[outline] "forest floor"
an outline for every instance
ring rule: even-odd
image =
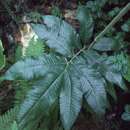
[[[130,130],[130,124],[126,122],[124,123],[118,116],[113,118],[112,116],[117,112],[114,110],[112,111],[106,115],[105,119],[103,119],[99,122],[98,122],[94,119],[86,117],[81,114],[78,119],[76,123],[75,122],[74,130]],[[51,14],[52,12],[52,8],[57,5],[60,9],[63,16],[62,17],[73,26],[77,31],[79,28],[79,24],[77,20],[75,18],[76,14],[76,10],[78,6],[78,4],[77,0],[73,0],[66,3],[67,2],[55,3],[49,3],[47,2],[40,5],[39,4],[38,2],[34,0],[34,2],[28,3],[28,5],[29,6],[25,7],[26,11],[31,12],[37,11],[43,14]],[[13,53],[12,53],[14,50],[14,42],[17,43],[20,41],[21,41],[21,34],[17,27],[17,23],[13,24],[11,24],[15,22],[12,22],[11,14],[9,15],[5,15],[4,10],[3,13],[0,13],[0,36],[4,45],[5,51],[5,53],[8,58],[8,66],[10,66],[11,65],[13,61],[10,58]],[[0,85],[0,114],[2,114],[6,111],[12,106],[15,92],[13,88],[11,83],[6,81]],[[17,15],[21,16],[23,15],[20,11]],[[1,74],[3,74],[6,69],[6,67],[4,71],[3,69],[0,73]],[[12,37],[14,41],[10,41],[12,40]],[[58,12],[54,12],[52,13],[57,13]],[[2,8],[0,5],[0,9]]]

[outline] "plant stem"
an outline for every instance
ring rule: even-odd
[[[130,10],[130,1],[119,13],[106,27],[105,28],[94,40],[90,45],[88,48],[88,50],[92,48],[96,41],[105,35],[117,22]]]
[[[89,46],[88,49],[86,46],[84,47],[75,54],[69,62],[70,64],[73,60],[74,59],[79,55],[79,54],[85,50],[85,49],[90,50],[96,42],[96,41],[105,35],[118,21],[130,10],[130,1],[119,13],[105,28],[94,40]]]

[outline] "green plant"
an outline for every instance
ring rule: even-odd
[[[56,6],[52,6],[51,13],[52,15],[57,16],[61,18],[62,18],[62,13],[60,9]]]
[[[124,23],[121,27],[124,32],[130,32],[130,20],[128,20],[128,21]]]
[[[18,126],[15,120],[12,125],[11,130],[18,130]]]
[[[126,71],[125,67],[127,63],[123,60],[127,61],[125,54],[121,52],[121,48],[116,48],[116,41],[111,38],[104,36],[123,15],[128,11],[130,7],[130,2],[106,27],[93,41],[87,49],[85,42],[87,42],[91,39],[94,27],[93,20],[91,13],[88,11],[86,7],[81,6],[78,11],[78,17],[81,27],[80,36],[73,27],[61,19],[57,17],[48,15],[42,17],[45,24],[31,24],[34,30],[40,38],[46,41],[46,44],[49,48],[55,50],[51,53],[47,54],[43,54],[42,56],[26,58],[15,63],[6,73],[3,77],[4,80],[18,80],[35,81],[31,90],[29,91],[25,100],[21,107],[17,117],[17,123],[20,130],[37,130],[40,125],[42,130],[46,121],[46,117],[50,116],[50,111],[54,109],[56,114],[55,118],[59,125],[59,116],[57,116],[60,112],[60,119],[65,130],[70,130],[74,123],[80,111],[82,106],[83,100],[85,100],[89,106],[99,117],[103,115],[108,107],[107,92],[108,91],[107,87],[109,87],[108,82],[114,86],[113,84],[115,84],[124,90],[127,90],[123,79],[123,75]],[[107,52],[112,51],[111,55],[105,54],[101,52]],[[85,16],[87,16],[90,22],[88,22]],[[116,50],[116,53],[112,52]],[[83,29],[87,29],[88,33],[87,31]]]
[[[125,107],[125,111],[122,115],[122,119],[126,121],[130,121],[130,105],[126,105]]]
[[[43,54],[45,51],[45,42],[42,40],[37,38],[37,39],[34,37],[32,37],[29,42],[27,47],[24,47],[18,46],[16,50],[15,56],[15,60],[17,61],[21,59],[21,58],[30,57],[37,57],[43,55]]]
[[[6,113],[6,114],[0,117],[0,130],[15,130],[14,126],[15,128],[16,126],[14,125],[16,125],[15,121],[17,120],[17,116],[19,109],[20,108],[17,107],[13,108],[7,112]]]
[[[0,71],[5,65],[5,55],[3,54],[4,48],[3,48],[1,40],[0,41]]]
[[[124,74],[124,78],[128,81],[130,82],[130,68],[129,70],[130,66],[130,58],[128,56],[128,60],[127,67],[128,68],[126,73]]]
[[[80,22],[80,36],[82,40],[83,44],[84,43],[88,42],[92,36],[94,28],[94,24],[92,15],[91,14],[90,10],[88,10],[87,6],[79,6],[78,10],[77,11],[77,18]]]

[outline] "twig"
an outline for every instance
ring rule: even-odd
[[[94,40],[89,46],[88,48],[86,47],[84,47],[80,50],[73,56],[69,62],[70,63],[82,52],[86,49],[89,50],[91,49],[98,39],[99,39],[103,36],[117,23],[130,9],[130,1],[119,13],[105,28]]]
[[[130,1],[119,13],[106,27],[105,28],[94,40],[90,45],[88,48],[89,49],[91,49],[97,40],[104,36],[118,21],[130,10]]]

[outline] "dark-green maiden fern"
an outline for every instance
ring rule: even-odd
[[[74,123],[77,118],[82,106],[83,101],[84,99],[87,103],[98,116],[104,115],[106,108],[110,107],[107,98],[107,91],[109,86],[107,82],[118,85],[121,88],[125,90],[127,89],[123,80],[122,75],[122,70],[116,66],[119,64],[115,64],[115,61],[119,61],[118,56],[109,56],[106,54],[99,54],[98,51],[102,52],[107,51],[113,51],[116,43],[110,38],[102,37],[102,36],[106,30],[100,34],[100,39],[95,39],[99,42],[93,46],[90,46],[88,50],[86,47],[82,47],[81,40],[85,42],[90,40],[92,35],[94,26],[92,18],[90,13],[84,5],[78,11],[78,18],[81,24],[81,29],[80,36],[71,25],[60,19],[54,16],[47,15],[42,17],[44,24],[32,24],[32,27],[39,37],[41,39],[45,40],[48,47],[54,50],[54,52],[49,54],[44,54],[38,57],[29,57],[19,61],[16,63],[8,70],[3,78],[5,80],[23,80],[30,81],[35,80],[31,90],[29,91],[25,100],[21,106],[20,110],[17,117],[17,123],[20,130],[37,130],[41,121],[44,125],[45,121],[44,118],[48,115],[51,108],[57,101],[57,108],[59,111],[60,119],[65,130],[70,130]],[[114,19],[114,22],[112,20],[112,26],[117,19]],[[121,63],[124,67],[127,64]],[[86,14],[83,12],[87,10]],[[120,13],[118,17],[122,16]],[[88,18],[89,22],[85,19]],[[111,23],[107,28],[110,27]],[[87,31],[83,29],[88,29]],[[90,32],[88,37],[88,32]],[[94,43],[90,44],[93,45]]]
[[[0,117],[0,130],[19,130],[15,128],[17,128],[17,123],[16,123],[18,111],[19,111],[19,107],[14,107],[14,108],[6,112],[6,114]]]

